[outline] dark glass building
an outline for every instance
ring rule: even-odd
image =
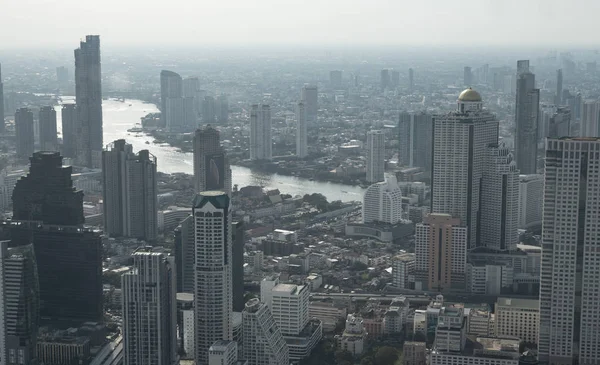
[[[245,309],[244,294],[244,273],[243,269],[244,261],[243,257],[244,251],[245,235],[243,222],[231,222],[232,238],[232,281],[233,303],[233,311],[241,312]]]

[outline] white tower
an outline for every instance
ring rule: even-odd
[[[195,228],[195,270],[196,274],[195,307],[196,354],[195,359],[197,364],[208,364],[208,351],[211,345],[219,340],[232,340],[232,303],[233,299],[232,284],[232,237],[230,227],[231,217],[230,200],[226,192],[212,191],[198,193],[193,202],[193,217]]]
[[[271,111],[269,105],[252,105],[250,119],[250,160],[272,160],[272,148]]]
[[[363,198],[362,213],[363,223],[378,222],[393,224],[400,222],[402,218],[402,194],[395,177],[390,177],[384,182],[376,183],[368,187],[365,192]]]
[[[302,158],[306,157],[308,153],[307,150],[307,123],[306,108],[304,102],[297,103],[296,114],[296,153],[297,157]]]
[[[368,182],[379,182],[384,181],[385,159],[385,140],[383,131],[379,130],[374,130],[367,132],[367,150],[366,173],[366,178]]]
[[[248,361],[251,365],[289,365],[289,356],[288,347],[267,305],[254,298],[247,302],[243,314],[243,359]]]

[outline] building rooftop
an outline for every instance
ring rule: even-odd
[[[477,342],[482,345],[482,350],[487,351],[491,351],[514,352],[519,354],[519,340],[515,338],[505,338],[483,337],[478,337]]]
[[[498,306],[513,307],[517,308],[538,309],[539,311],[539,300],[535,299],[508,298],[504,297],[499,297],[496,304]]]
[[[481,95],[470,87],[469,88],[461,92],[458,99],[461,101],[476,102],[481,102],[482,100]]]
[[[297,292],[300,292],[304,286],[300,286],[293,284],[279,284],[272,288],[273,292],[293,294]]]

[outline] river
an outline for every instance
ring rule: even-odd
[[[123,102],[111,99],[103,101],[103,136],[105,144],[118,139],[124,139],[133,146],[134,151],[145,149],[157,157],[157,170],[166,173],[182,173],[193,174],[193,153],[185,153],[166,144],[153,144],[153,137],[140,133],[131,133],[126,131],[140,122],[140,118],[151,112],[159,112],[155,105],[136,100],[127,100]],[[294,195],[312,194],[317,192],[323,194],[330,201],[338,200],[347,201],[361,200],[364,189],[359,186],[352,186],[334,183],[314,181],[297,177],[257,172],[245,167],[237,166],[231,166],[233,183],[241,187],[252,185],[256,185],[271,189],[277,188],[283,193]],[[57,106],[57,126],[60,133],[62,128],[60,106]],[[73,97],[64,96],[63,101],[68,103],[73,101]]]

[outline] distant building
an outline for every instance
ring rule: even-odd
[[[245,306],[244,299],[244,260],[245,238],[245,224],[241,221],[231,222],[232,242],[232,281],[233,303],[233,311],[238,312],[242,312]]]
[[[582,113],[580,129],[580,136],[585,137],[596,137],[600,136],[600,100],[585,100],[582,104]]]
[[[414,89],[414,70],[411,68],[409,68],[408,73],[408,88],[409,92],[412,92]]]
[[[558,69],[556,72],[557,75],[556,84],[555,104],[557,107],[562,105],[563,84],[563,74],[562,69]]]
[[[174,241],[175,249],[176,272],[177,282],[177,293],[193,293],[195,288],[195,230],[193,216],[188,216],[179,224],[174,233],[175,235]]]
[[[502,297],[497,300],[495,307],[495,317],[496,335],[500,337],[513,336],[523,341],[537,344],[538,340],[539,326],[539,300],[530,299],[512,298]]]
[[[39,115],[39,131],[40,149],[43,151],[58,151],[57,130],[57,125],[56,112],[53,107],[49,106],[45,106],[40,108]]]
[[[180,75],[172,71],[162,70],[160,74],[161,90],[161,127],[167,127],[167,123],[169,116],[169,99],[181,99],[183,96],[183,90],[182,79]]]
[[[537,173],[537,142],[539,114],[540,90],[535,88],[535,75],[529,71],[529,61],[519,61],[518,66],[515,115],[515,128],[516,130],[514,144],[517,167],[523,174],[533,174]]]
[[[219,95],[216,101],[216,119],[219,124],[226,124],[229,120],[229,102],[228,98],[226,94],[223,94]]]
[[[399,161],[403,166],[416,167],[421,167],[430,175],[432,167],[432,144],[433,122],[432,115],[425,113],[415,113],[401,112],[399,118],[398,130],[399,132],[398,146],[399,150]]]
[[[311,85],[304,85],[302,89],[301,96],[301,100],[304,104],[306,109],[306,117],[308,122],[313,124],[317,122],[318,108],[318,91],[317,86]]]
[[[21,108],[15,112],[16,147],[16,154],[18,158],[25,159],[29,158],[34,153],[34,124],[32,111],[27,108]]]
[[[373,183],[384,181],[385,163],[385,136],[382,130],[372,130],[367,132],[367,142],[366,165],[366,181]]]
[[[0,133],[4,133],[5,131],[5,121],[4,116],[5,118],[4,101],[4,96],[3,81],[1,69],[1,63],[0,65]]]
[[[202,107],[202,122],[205,124],[210,124],[215,123],[216,119],[216,102],[214,97],[210,96],[205,96],[203,100]]]
[[[271,110],[269,105],[252,105],[250,119],[250,160],[272,160],[272,139]]]
[[[414,276],[415,270],[416,258],[415,254],[411,253],[405,253],[393,257],[392,262],[392,285],[394,288],[405,289],[411,289],[411,284],[414,285]]]
[[[194,180],[195,191],[199,192],[213,190],[222,190],[230,195],[232,187],[230,164],[225,151],[221,145],[219,131],[209,125],[195,131],[193,143],[194,151]]]
[[[248,301],[242,314],[243,316],[243,357],[250,365],[289,365],[289,360],[288,347],[281,332],[270,311],[268,306],[255,298]]]
[[[75,104],[63,104],[61,111],[62,135],[62,156],[70,158],[76,158],[77,148],[77,136],[76,132],[77,122],[77,110]]]
[[[543,189],[544,179],[543,175],[532,175],[519,175],[519,197],[518,224],[520,229],[526,229],[535,226],[540,226],[542,222]]]
[[[382,90],[384,90],[389,87],[390,83],[390,74],[388,69],[382,69],[380,73],[380,86]]]
[[[465,87],[469,87],[473,86],[473,76],[471,67],[467,66],[464,67],[463,79],[463,83]]]
[[[402,195],[401,190],[396,181],[395,177],[390,177],[384,182],[379,182],[372,185],[367,188],[363,196],[362,213],[362,219],[364,223],[378,222],[392,224],[398,224],[402,219]]]
[[[549,122],[549,129],[546,137],[555,138],[568,137],[572,135],[571,130],[571,113],[568,107],[557,107],[555,113],[550,117]]]
[[[519,339],[513,338],[479,337],[468,338],[468,343],[462,351],[456,352],[439,350],[435,348],[429,353],[430,365],[443,365],[447,364],[464,365],[519,365],[520,354],[519,351]]]
[[[296,156],[299,158],[304,158],[308,155],[307,136],[307,123],[306,108],[303,102],[298,102],[296,109]]]

